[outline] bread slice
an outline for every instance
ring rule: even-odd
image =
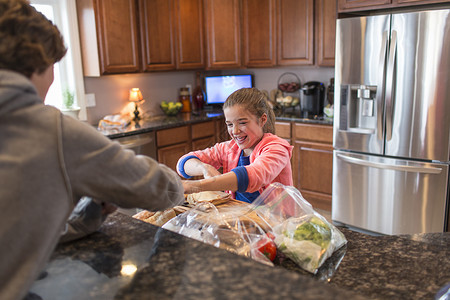
[[[231,199],[231,195],[227,193],[219,191],[202,191],[204,192],[193,193],[191,194],[187,194],[186,199],[186,200],[189,204],[190,205],[195,205],[199,203],[205,202],[209,202],[215,205],[217,205],[226,202]]]
[[[146,210],[143,210],[139,212],[132,216],[134,218],[144,221],[144,220],[150,218],[153,214],[154,216],[155,212],[151,212]]]
[[[151,212],[145,210],[133,215],[133,218],[139,219],[140,220],[157,226],[161,226],[163,225],[177,215],[174,209],[170,208],[163,211]]]

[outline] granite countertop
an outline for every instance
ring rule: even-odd
[[[158,130],[165,129],[212,120],[219,119],[223,118],[223,113],[220,111],[212,111],[210,112],[202,112],[198,114],[185,113],[181,113],[176,116],[166,116],[164,115],[160,116],[146,117],[138,122],[133,121],[127,126],[123,129],[115,129],[99,131],[105,135],[112,139],[117,138],[138,134],[154,131]]]
[[[115,212],[107,218],[99,231],[86,238],[58,246],[48,264],[44,278],[36,281],[28,295],[34,299],[224,299],[399,299],[433,299],[438,290],[450,281],[450,233],[396,236],[371,236],[341,228],[349,243],[333,255],[327,262],[339,266],[332,277],[325,280],[299,269],[291,260],[276,258],[274,267],[214,247],[132,218],[119,212]],[[138,270],[127,275],[125,269],[134,267]]]
[[[176,116],[169,117],[164,115],[161,116],[147,117],[137,123],[133,121],[123,129],[113,129],[100,131],[105,135],[113,139],[138,134],[164,129],[202,122],[218,119],[223,119],[223,113],[220,109],[219,111],[204,111],[197,114],[187,113],[181,113]],[[286,112],[278,111],[276,114],[276,120],[316,124],[333,125],[333,121],[330,119],[326,119],[322,117],[314,118],[310,119],[306,118],[302,118],[298,112]]]

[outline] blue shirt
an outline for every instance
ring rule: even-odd
[[[260,195],[259,191],[253,192],[254,193],[246,192],[242,192],[236,191],[235,195],[236,199],[237,200],[249,203],[251,203]],[[250,164],[250,157],[248,156],[243,156],[244,152],[242,150],[239,158],[238,167],[241,166],[245,166]]]

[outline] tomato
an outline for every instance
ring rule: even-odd
[[[273,233],[269,232],[266,233],[266,234],[273,242],[275,239],[275,237]]]
[[[275,259],[277,251],[276,246],[272,239],[271,239],[270,235],[267,235],[267,237],[263,237],[257,244],[257,249],[262,253],[271,261],[273,261]]]

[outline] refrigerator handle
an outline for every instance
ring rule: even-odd
[[[377,131],[378,139],[381,140],[383,139],[383,122],[384,124],[383,115],[383,98],[384,84],[385,84],[384,80],[386,73],[385,66],[386,62],[387,50],[388,35],[388,31],[383,31],[381,51],[379,63],[379,69],[378,67],[379,72],[378,89],[376,103],[377,101]]]
[[[393,124],[393,115],[394,95],[393,91],[394,83],[395,77],[394,79],[395,66],[396,62],[397,42],[397,31],[392,29],[391,38],[391,43],[389,51],[389,55],[387,68],[386,81],[386,97],[385,95],[386,103],[386,140],[391,140],[392,136]]]
[[[378,162],[374,162],[361,159],[343,155],[341,154],[337,154],[337,157],[349,163],[360,165],[368,167],[372,167],[382,169],[394,170],[406,172],[410,172],[430,174],[439,174],[442,172],[442,168],[434,167],[422,167],[402,165],[396,165],[386,164]]]

